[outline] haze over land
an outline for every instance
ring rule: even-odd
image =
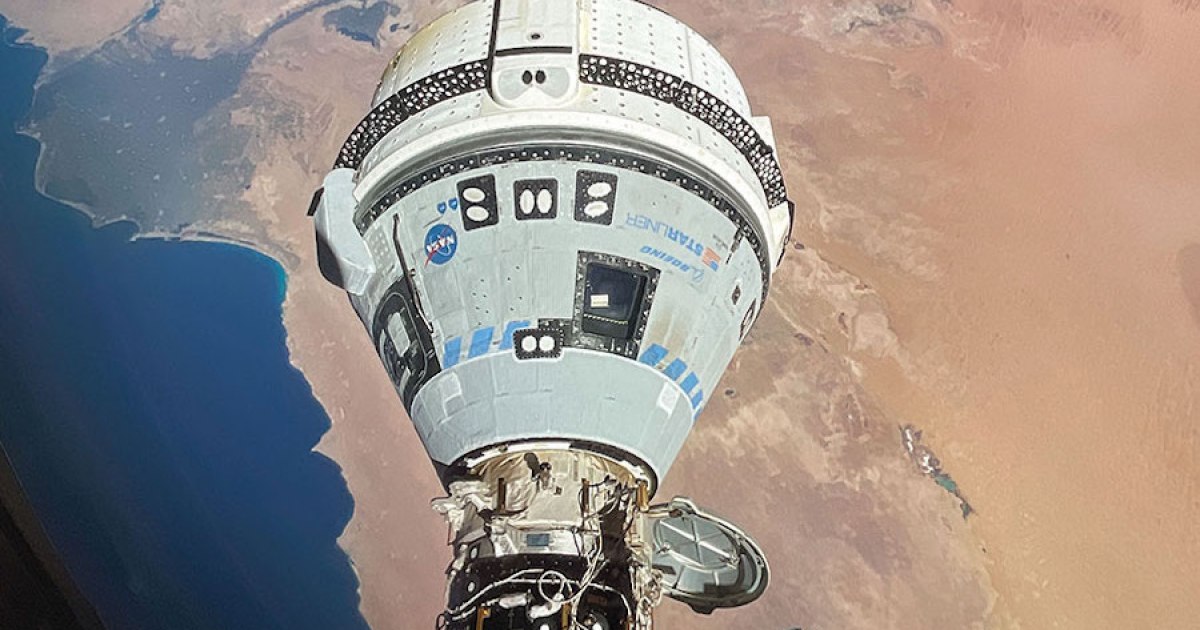
[[[794,238],[765,311],[699,421],[659,497],[683,494],[734,518],[763,543],[775,572],[768,596],[753,606],[698,620],[678,604],[664,604],[657,619],[667,628],[1189,628],[1200,614],[1200,385],[1200,83],[1200,4],[1185,1],[965,0],[753,2],[677,1],[658,4],[711,39],[740,72],[756,112],[771,116],[797,219]],[[342,540],[362,581],[363,612],[375,628],[406,628],[440,610],[447,551],[442,521],[425,507],[441,488],[345,295],[319,278],[305,209],[344,137],[363,114],[385,63],[414,31],[458,3],[391,3],[367,16],[342,12],[362,2],[165,0],[159,5],[135,1],[0,0],[0,10],[53,55],[41,85],[34,129],[46,146],[40,177],[47,190],[83,206],[101,222],[129,215],[148,233],[223,238],[252,244],[282,261],[290,277],[285,319],[292,355],[334,421],[320,448],[342,466],[357,507]],[[918,469],[905,450],[898,426],[915,424],[976,512],[964,521],[959,502]],[[72,90],[100,90],[105,112],[80,108]]]

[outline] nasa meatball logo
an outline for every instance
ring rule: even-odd
[[[438,265],[446,264],[454,257],[457,247],[457,235],[451,226],[444,224],[436,224],[430,228],[425,237],[424,246],[426,257],[426,267],[431,263]]]

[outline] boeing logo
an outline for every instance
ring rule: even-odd
[[[684,273],[689,275],[693,283],[698,283],[702,281],[704,277],[705,270],[681,260],[666,252],[648,245],[641,246],[640,252],[652,256],[669,264]]]
[[[716,252],[682,230],[664,221],[655,220],[644,215],[633,214],[626,217],[626,226],[654,233],[680,245],[685,249],[700,259],[700,265],[718,272],[720,257]]]

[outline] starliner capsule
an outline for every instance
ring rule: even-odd
[[[449,495],[432,503],[450,524],[452,551],[445,606],[435,625],[456,630],[650,628],[652,610],[665,593],[701,612],[748,603],[763,593],[769,580],[765,557],[742,530],[680,498],[656,505],[651,500],[734,353],[764,305],[771,278],[789,237],[791,213],[767,118],[752,116],[745,92],[727,61],[696,32],[654,7],[632,0],[487,0],[464,5],[416,33],[384,71],[370,112],[350,135],[312,206],[325,276],[347,291]]]

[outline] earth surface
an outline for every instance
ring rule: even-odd
[[[770,115],[798,220],[769,303],[699,421],[659,496],[683,495],[734,519],[761,542],[775,570],[770,590],[754,605],[701,618],[668,601],[655,619],[665,628],[897,629],[1195,627],[1200,607],[1200,285],[1200,4],[1193,0],[754,0],[668,0],[655,3],[704,34],[728,57],[746,85],[755,112]],[[318,447],[340,465],[355,502],[355,514],[340,539],[361,580],[361,611],[375,628],[408,628],[440,611],[447,553],[444,523],[426,506],[441,490],[383,370],[344,296],[318,276],[308,199],[366,106],[385,62],[414,32],[458,3],[325,0],[0,0],[0,11],[52,56],[39,84],[32,129],[44,147],[38,175],[49,194],[79,207],[100,223],[132,218],[143,236],[218,239],[246,244],[279,259],[290,276],[285,311],[289,350],[334,423]],[[73,107],[84,90],[95,99],[95,108]],[[941,467],[919,465],[934,453]]]

